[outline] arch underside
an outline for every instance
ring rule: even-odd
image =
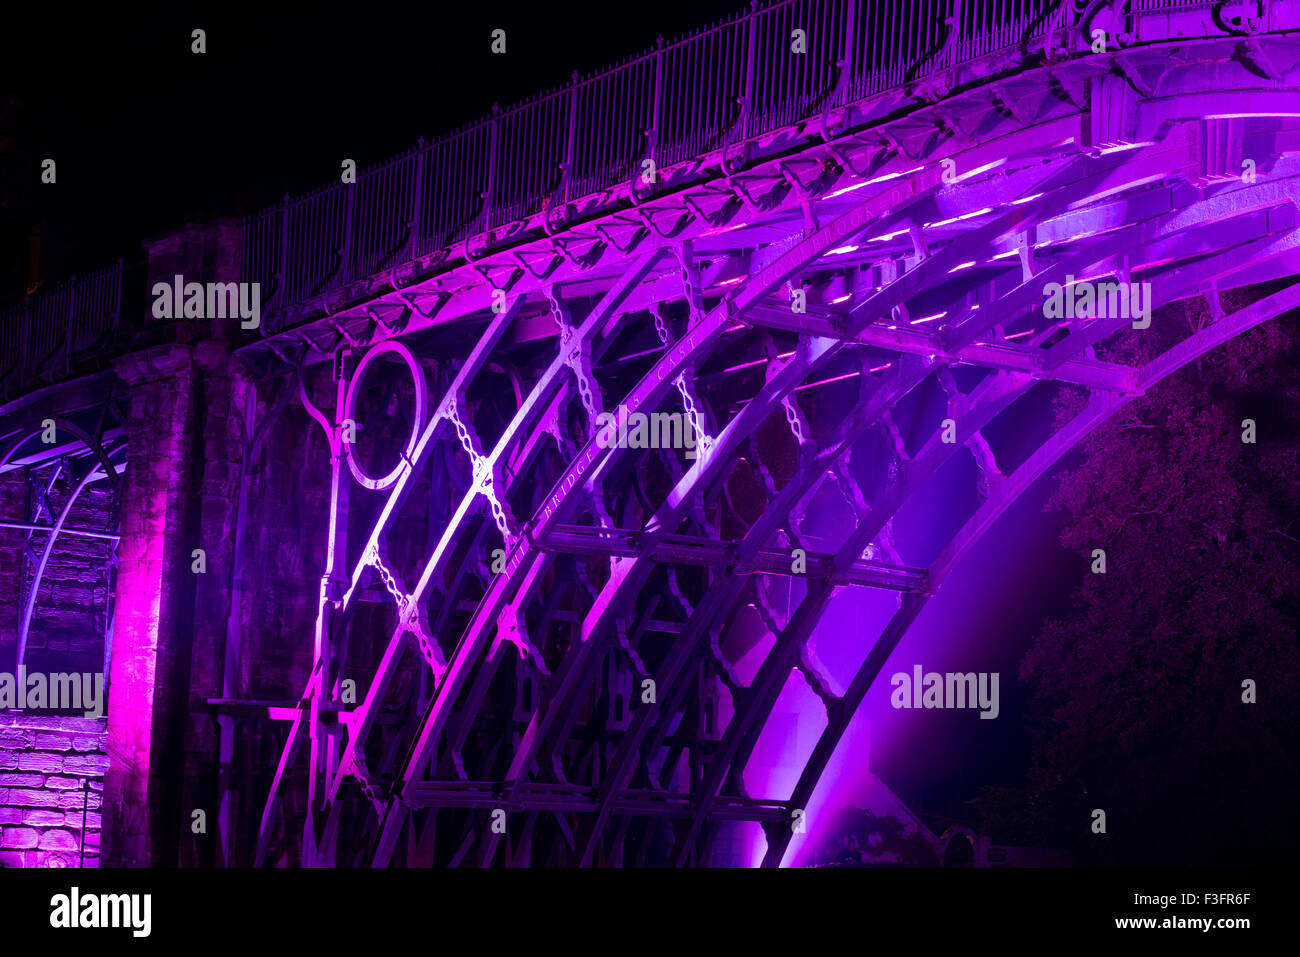
[[[0,474],[22,469],[28,484],[28,512],[23,523],[7,525],[24,531],[25,577],[18,618],[13,673],[25,665],[28,639],[41,612],[40,597],[44,578],[61,540],[72,537],[116,543],[117,492],[126,457],[125,433],[119,410],[111,395],[93,394],[92,405],[45,419],[31,413],[0,441]],[[72,527],[69,523],[85,490],[105,480],[112,489],[106,509],[111,517],[106,528]],[[112,627],[112,601],[106,597],[104,615],[105,666]],[[114,561],[103,545],[107,593],[112,592]]]
[[[918,128],[845,137],[782,168],[673,232],[636,224],[588,258],[547,273],[503,262],[476,263],[478,288],[457,320],[375,335],[301,393],[332,447],[330,556],[321,591],[312,674],[289,730],[258,834],[258,863],[301,838],[302,862],[372,865],[708,863],[723,823],[754,820],[765,829],[768,865],[786,855],[794,810],[806,807],[844,731],[888,656],[957,562],[1024,490],[1106,418],[1218,343],[1299,306],[1300,100],[1280,108],[1277,83],[1238,68],[1218,119],[1204,119],[1206,90],[1166,62],[1160,82],[1136,96],[1128,128],[1098,142],[1100,120],[1063,97],[1032,96],[1022,79],[989,94],[1024,108],[946,137]],[[789,794],[749,793],[744,775],[778,699],[798,679],[822,702],[824,727]],[[831,600],[845,588],[877,588],[895,596],[895,612],[879,633],[860,635],[860,661],[846,678],[819,661],[814,634]],[[1044,287],[1073,281],[1149,283],[1151,319],[1047,317]],[[683,416],[701,437],[697,450],[604,447],[597,417],[618,410]],[[353,377],[366,352],[398,339],[426,376],[427,404],[377,375],[367,405]],[[896,517],[966,487],[944,533],[921,546],[896,534]],[[404,408],[405,425],[355,448],[341,440],[343,412]],[[1042,412],[1064,392],[1078,393],[1077,415],[1059,424]],[[303,816],[288,813],[281,792],[306,769]],[[413,289],[399,309],[446,301],[443,291]],[[1125,361],[1143,335],[1162,343],[1154,359]],[[1134,52],[1126,68],[1139,78],[1165,60]],[[357,483],[349,457],[369,457],[364,473],[392,481]],[[1104,85],[1116,78],[1095,66],[1078,75]],[[806,179],[796,168],[823,168],[829,158],[837,171]],[[344,702],[343,681],[356,679],[358,703]],[[505,290],[500,312],[489,307],[492,289]],[[754,631],[769,649],[753,663]],[[1242,156],[1255,162],[1255,176],[1240,176]]]

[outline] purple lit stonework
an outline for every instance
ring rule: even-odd
[[[1143,0],[1113,7],[1030,2],[791,0],[766,4],[340,182],[246,218],[189,225],[150,240],[144,275],[109,268],[0,316],[0,541],[0,672],[98,674],[106,687],[105,718],[65,707],[0,711],[0,862],[8,866],[798,866],[832,864],[1070,864],[1067,839],[1007,840],[914,809],[897,782],[995,750],[995,726],[1025,716],[1008,631],[1058,612],[1032,593],[1055,537],[1040,508],[1077,446],[1226,343],[1300,307],[1300,6],[1274,2],[1228,23],[1201,0]],[[950,754],[932,747],[938,722],[964,736]],[[893,674],[908,676],[904,708],[891,701]],[[791,30],[804,25],[807,50],[792,51]],[[1069,579],[1088,575],[1090,544]]]

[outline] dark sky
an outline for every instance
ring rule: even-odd
[[[46,283],[140,254],[140,240],[196,218],[244,214],[333,180],[345,156],[363,167],[485,115],[496,101],[504,107],[568,80],[572,72],[600,69],[637,51],[743,9],[743,0],[671,0],[649,4],[512,2],[303,5],[178,4],[167,7],[38,3],[20,13],[9,3],[0,18],[0,306],[21,298],[28,280],[30,235],[41,233],[39,275]],[[57,160],[56,185],[40,185],[40,163],[46,156]],[[490,32],[497,27],[507,30],[507,55],[490,54]],[[207,54],[191,54],[191,30],[206,29]]]

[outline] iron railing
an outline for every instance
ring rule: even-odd
[[[1038,38],[1073,19],[1072,0],[925,0],[775,0],[685,36],[533,98],[358,174],[355,185],[338,182],[245,220],[243,260],[246,281],[259,281],[270,313],[473,236],[632,181],[650,160],[660,169],[722,147],[737,146],[811,116],[900,86],[910,81]]]
[[[716,149],[736,147],[799,121],[999,52],[1013,50],[1081,20],[1090,5],[1082,0],[776,0],[687,35],[518,104],[359,173],[354,184],[334,183],[247,217],[242,224],[242,279],[260,283],[264,316],[498,227],[631,181],[648,159],[661,169]],[[0,394],[10,394],[71,361],[79,344],[93,340],[115,322],[121,306],[121,266],[52,290],[0,316]],[[1128,0],[1137,12],[1172,11],[1207,4],[1207,0]],[[263,321],[263,333],[276,332],[276,323]]]
[[[74,365],[92,354],[110,354],[118,347],[123,297],[123,265],[121,259],[114,265],[86,276],[74,276],[70,280],[27,297],[21,304],[0,311],[0,395],[7,397],[41,384],[54,382],[69,376]]]

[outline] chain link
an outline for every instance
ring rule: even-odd
[[[513,544],[516,537],[511,526],[510,517],[498,498],[489,458],[484,456],[478,451],[476,439],[469,427],[460,417],[457,402],[453,399],[447,403],[447,418],[453,424],[462,447],[470,458],[474,488],[488,500],[493,519],[507,544]]]
[[[583,354],[583,345],[575,334],[573,327],[569,325],[558,300],[548,287],[547,296],[552,316],[559,329],[560,351],[561,359],[574,373],[580,398],[583,404],[591,428],[594,432],[598,418],[603,411],[599,395],[599,390]]]

